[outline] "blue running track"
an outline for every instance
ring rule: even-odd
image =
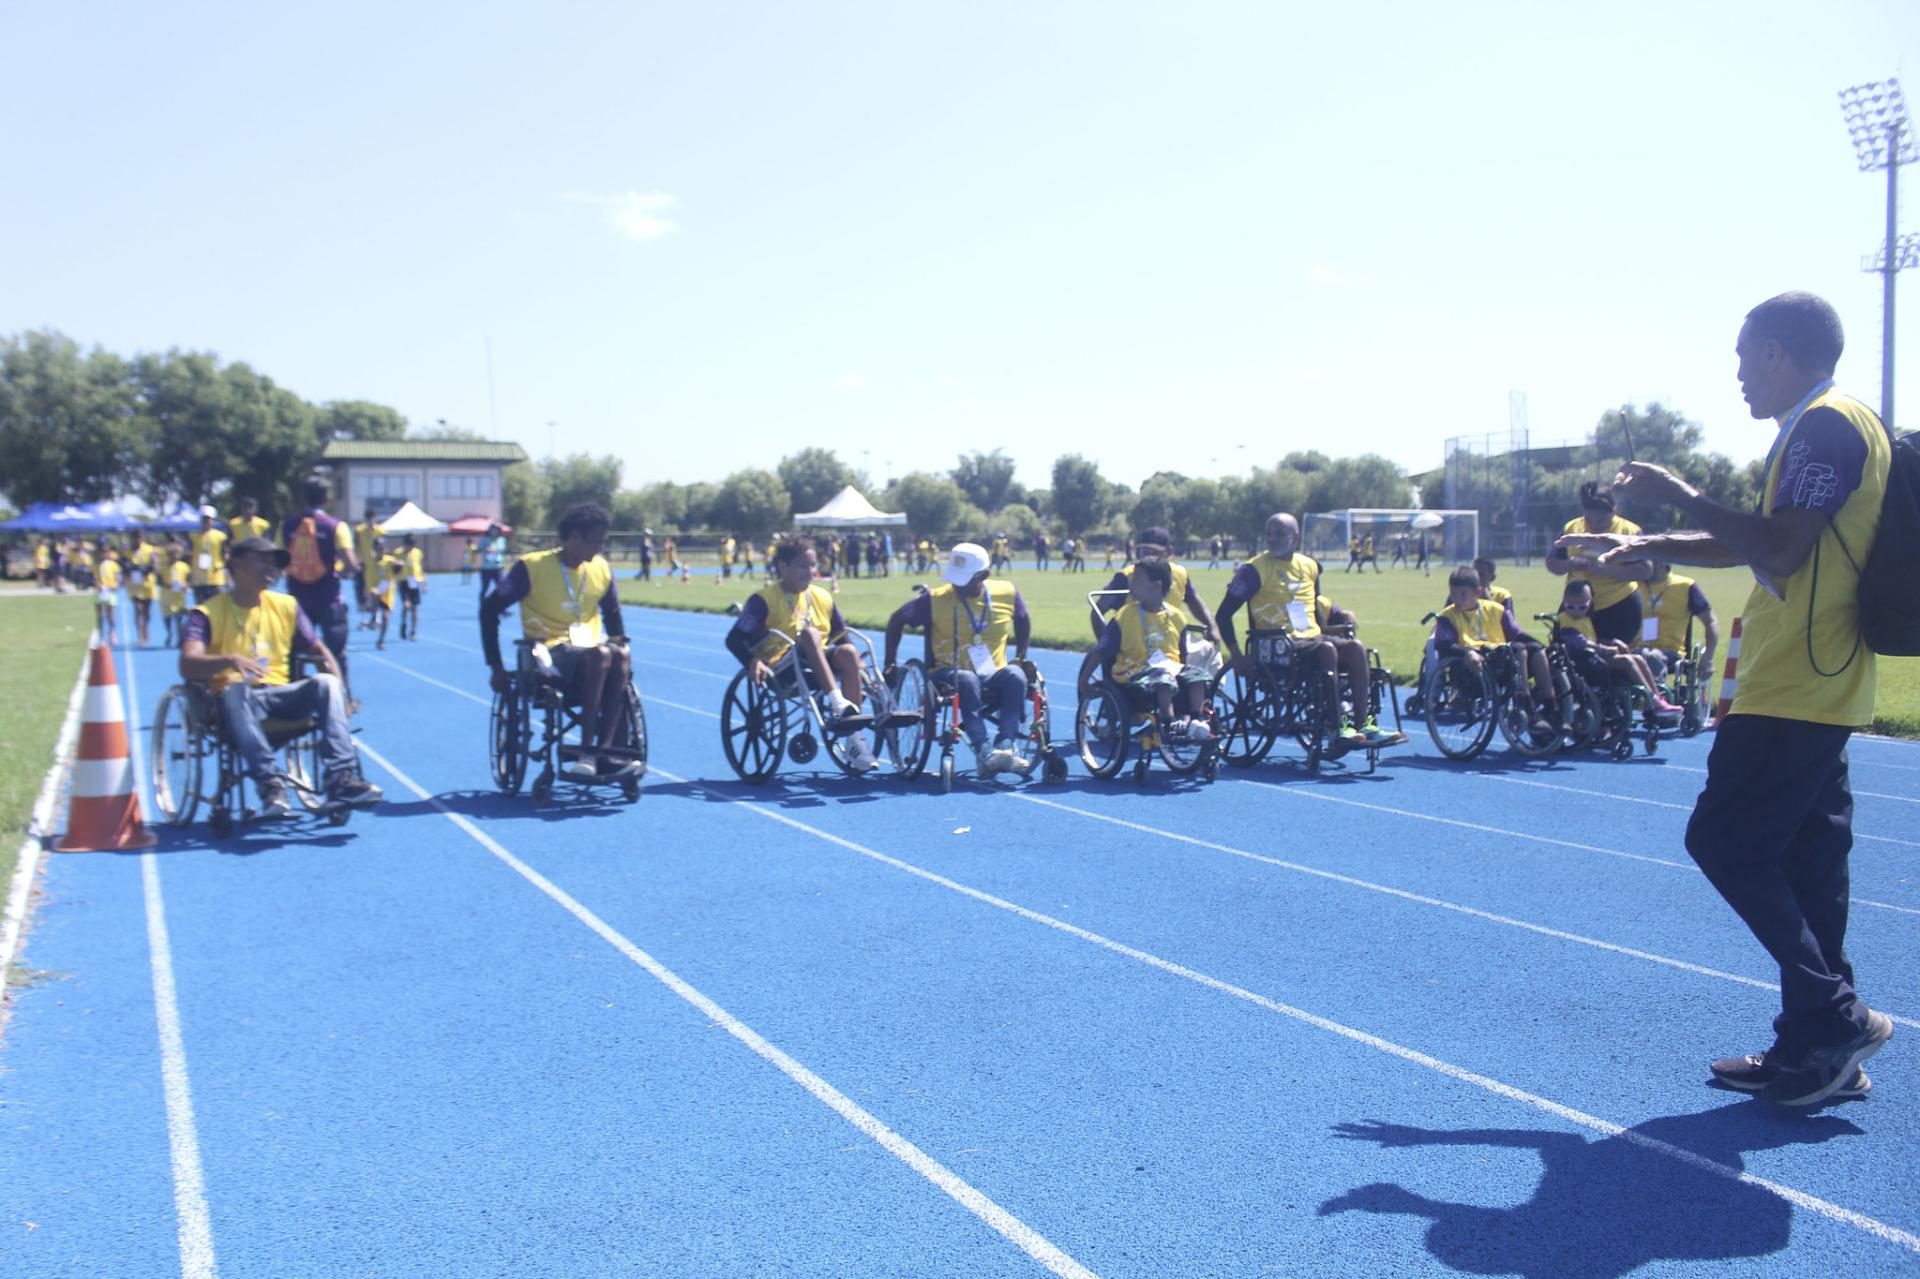
[[[1372,776],[1271,763],[1207,783],[1069,780],[1060,787],[845,780],[822,758],[756,790],[732,779],[717,736],[727,618],[628,609],[655,766],[637,806],[561,793],[544,808],[490,790],[485,673],[469,609],[449,588],[432,595],[422,641],[351,650],[367,771],[389,803],[338,831],[164,834],[153,855],[52,855],[0,1063],[0,1276],[1285,1275],[1847,1275],[1920,1273],[1920,1087],[1907,1069],[1920,1023],[1920,745],[1857,738],[1852,949],[1865,997],[1899,1023],[1870,1098],[1803,1115],[1708,1086],[1710,1058],[1766,1047],[1777,973],[1680,846],[1711,738],[1665,743],[1653,758],[1446,765],[1418,732]],[[130,726],[141,726],[172,676],[170,653],[117,653]],[[1070,692],[1078,655],[1040,655],[1056,692]]]

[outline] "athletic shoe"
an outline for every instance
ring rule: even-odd
[[[1825,1102],[1852,1082],[1862,1063],[1880,1049],[1893,1035],[1893,1025],[1887,1015],[1868,1009],[1866,1025],[1855,1037],[1842,1044],[1810,1052],[1802,1066],[1783,1071],[1762,1089],[1762,1096],[1778,1105],[1809,1106]]]
[[[253,820],[265,822],[289,820],[293,815],[287,798],[285,785],[276,780],[258,783],[259,807]]]
[[[604,756],[598,758],[596,774],[600,780],[615,780],[633,775],[639,772],[641,767],[638,761],[633,760],[617,761]]]
[[[1189,719],[1185,724],[1183,736],[1187,742],[1195,744],[1203,744],[1213,739],[1211,729],[1205,722],[1198,719]]]
[[[328,800],[358,809],[368,809],[376,806],[384,800],[384,794],[381,788],[368,782],[357,773],[343,773],[332,777],[327,788]]]
[[[565,776],[587,780],[595,780],[601,775],[593,760],[584,756],[577,756],[562,765],[561,771]]]
[[[1360,727],[1360,731],[1370,745],[1381,746],[1403,744],[1407,739],[1403,733],[1386,730],[1370,718]]]
[[[1349,744],[1366,744],[1369,740],[1367,735],[1346,718],[1342,716],[1338,733],[1338,737]]]
[[[1663,697],[1656,696],[1652,701],[1652,711],[1657,721],[1663,725],[1678,723],[1685,713],[1683,708],[1670,702]]]
[[[1765,1054],[1747,1054],[1743,1056],[1716,1060],[1709,1067],[1715,1080],[1725,1087],[1743,1092],[1758,1093],[1780,1076],[1782,1070]],[[1831,1099],[1851,1099],[1865,1096],[1871,1088],[1871,1081],[1863,1070],[1856,1068],[1852,1079],[1831,1094]]]
[[[1013,770],[1016,757],[1012,750],[1005,746],[997,746],[987,753],[981,767],[983,776],[990,777],[996,773]]]

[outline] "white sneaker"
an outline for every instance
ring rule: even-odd
[[[987,753],[983,766],[983,772],[988,775],[1011,770],[1015,767],[1016,757],[1011,749],[1003,746],[998,746]]]
[[[584,757],[576,757],[562,766],[561,772],[568,777],[584,779],[595,779],[599,776],[597,768],[591,759]]]
[[[1185,738],[1188,742],[1202,744],[1211,740],[1212,735],[1209,726],[1204,722],[1197,719],[1188,720],[1185,731]]]

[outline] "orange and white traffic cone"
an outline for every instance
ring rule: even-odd
[[[1717,728],[1721,721],[1729,711],[1737,689],[1737,664],[1740,651],[1742,618],[1736,618],[1733,622],[1729,637],[1724,670],[1720,687],[1720,695],[1717,701],[1708,728]]]
[[[70,780],[70,806],[67,832],[54,847],[57,852],[137,850],[153,846],[156,838],[143,825],[135,788],[127,732],[111,650],[100,642],[97,633],[92,644],[89,680],[85,696],[79,742]]]

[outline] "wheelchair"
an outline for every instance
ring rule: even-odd
[[[727,761],[742,781],[757,785],[775,776],[784,757],[802,765],[812,762],[824,743],[829,758],[845,774],[854,776],[852,741],[856,733],[871,732],[874,756],[887,760],[899,776],[916,777],[926,761],[930,719],[924,678],[918,688],[901,687],[896,695],[879,676],[871,641],[859,630],[846,633],[859,647],[863,689],[859,704],[869,709],[835,719],[828,714],[825,691],[817,689],[793,637],[771,628],[765,635],[785,641],[787,648],[764,683],[755,685],[744,667],[730,681],[723,695],[720,730]]]
[[[1222,725],[1220,755],[1231,768],[1249,768],[1261,762],[1283,741],[1295,746],[1308,773],[1317,773],[1322,765],[1359,750],[1366,757],[1368,774],[1375,771],[1385,744],[1347,743],[1339,736],[1339,716],[1328,712],[1323,703],[1319,681],[1324,673],[1301,660],[1289,630],[1250,629],[1245,650],[1256,666],[1246,674],[1227,666],[1215,678],[1213,700],[1219,706]],[[1386,709],[1391,708],[1396,732],[1401,728],[1401,708],[1391,672],[1381,664],[1377,650],[1367,647],[1370,689],[1365,708],[1358,706],[1350,681],[1339,670],[1339,712],[1357,724],[1370,718],[1379,723]],[[1350,628],[1323,628],[1323,634],[1351,633]]]
[[[1558,687],[1564,676],[1567,693],[1563,702],[1564,746],[1570,750],[1596,749],[1619,761],[1631,758],[1638,738],[1648,756],[1656,754],[1662,731],[1645,688],[1610,671],[1585,671],[1573,657],[1555,613],[1537,613],[1534,620],[1549,623],[1548,661]]]
[[[1075,718],[1075,743],[1083,765],[1092,776],[1103,780],[1116,777],[1135,748],[1138,752],[1133,771],[1135,783],[1146,784],[1155,754],[1177,776],[1198,776],[1209,782],[1217,778],[1224,728],[1215,693],[1218,679],[1209,685],[1201,716],[1208,730],[1206,740],[1197,742],[1175,737],[1159,714],[1156,700],[1149,690],[1115,680],[1105,669],[1096,684],[1082,683]],[[1187,636],[1205,638],[1204,627],[1187,627]]]
[[[639,800],[648,758],[648,736],[643,704],[629,677],[625,687],[626,711],[619,743],[585,750],[581,745],[584,726],[578,693],[565,687],[557,672],[539,660],[535,642],[523,638],[515,642],[516,659],[507,691],[493,694],[489,743],[491,773],[497,789],[507,797],[519,794],[531,764],[537,762],[541,768],[531,782],[530,795],[537,804],[550,800],[557,780],[587,791],[600,787],[616,787],[630,804]],[[637,765],[635,770],[618,777],[578,777],[560,772],[561,764],[584,754]]]
[[[208,807],[208,825],[215,838],[227,838],[239,827],[256,820],[257,812],[246,803],[247,778],[239,751],[222,727],[220,701],[205,682],[185,681],[165,690],[156,708],[150,730],[148,758],[152,794],[160,823],[176,829],[188,827],[202,803]],[[281,766],[275,774],[301,813],[333,827],[344,826],[351,817],[351,807],[327,798],[320,760],[319,719],[310,716],[291,719],[267,719],[261,727]],[[212,774],[211,790],[206,787],[208,771]],[[296,677],[303,661],[296,657]]]
[[[1481,661],[1475,664],[1464,650],[1442,654],[1427,670],[1419,694],[1422,716],[1434,745],[1448,759],[1468,761],[1486,749],[1497,728],[1513,750],[1526,758],[1544,758],[1563,746],[1576,706],[1568,671],[1549,662],[1559,700],[1560,718],[1535,729],[1543,717],[1535,715],[1522,645],[1511,643],[1482,651]]]
[[[929,659],[911,658],[893,671],[889,688],[895,706],[904,711],[911,707],[924,707],[924,715],[917,736],[903,735],[901,739],[913,756],[901,762],[902,774],[911,777],[923,772],[935,742],[941,747],[938,769],[940,793],[950,793],[956,772],[956,748],[966,737],[962,724],[958,684],[952,678],[936,678]],[[1049,700],[1043,677],[1030,661],[1024,667],[1028,680],[1028,711],[1024,733],[1020,736],[1028,766],[1020,775],[1028,778],[1038,769],[1043,783],[1058,784],[1067,778],[1067,761],[1051,742]],[[998,730],[1000,710],[983,699],[980,714],[991,730]]]
[[[1661,659],[1659,674],[1665,695],[1669,701],[1684,708],[1678,730],[1682,737],[1696,736],[1705,725],[1705,710],[1702,701],[1711,672],[1701,670],[1705,650],[1693,639],[1693,618],[1689,616],[1683,641],[1684,651],[1642,650],[1647,653],[1658,653]]]

